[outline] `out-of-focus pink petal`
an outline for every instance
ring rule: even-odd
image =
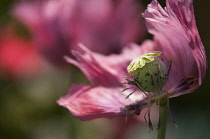
[[[71,56],[71,49],[77,50],[77,44],[81,42],[87,46],[90,50],[104,54],[119,53],[124,46],[129,42],[142,40],[145,32],[144,22],[145,21],[138,16],[138,10],[143,8],[139,8],[136,0],[121,0],[117,1],[109,0],[90,0],[86,1],[78,0],[47,0],[49,1],[35,2],[30,3],[28,2],[24,2],[17,4],[13,10],[13,15],[21,21],[28,27],[32,34],[39,50],[45,58],[49,60],[53,63],[57,65],[65,65],[67,64],[62,57],[66,55]]]
[[[130,111],[125,111],[124,109],[126,105],[128,105],[132,104],[137,101],[144,100],[143,96],[142,95],[137,93],[125,100],[126,94],[121,92],[123,88],[115,87],[111,88],[107,88],[102,86],[93,87],[81,84],[76,84],[71,87],[71,88],[66,96],[58,100],[58,104],[62,106],[67,108],[73,115],[81,120],[85,121],[94,119],[99,118],[114,118],[120,116],[125,116],[126,114],[130,115],[134,115],[135,111],[134,110]],[[141,105],[140,108],[144,109],[147,105],[146,101],[142,101],[139,105]]]
[[[193,11],[192,0],[167,0],[167,5],[164,10],[157,1],[153,0],[151,4],[149,4],[147,9],[143,15],[146,20],[147,27],[150,33],[154,35],[155,40],[156,44],[156,48],[163,52],[163,59],[168,66],[167,59],[172,57],[173,59],[172,67],[170,73],[169,78],[166,85],[167,90],[173,91],[173,93],[178,93],[175,95],[180,95],[185,93],[189,93],[198,88],[201,82],[204,77],[206,70],[206,58],[203,46],[198,33],[196,25]],[[184,84],[187,86],[181,86],[185,83],[189,82],[192,77],[200,82],[196,84]]]
[[[71,17],[67,17],[71,14],[71,10],[73,10],[72,6],[74,5],[73,0],[63,0],[61,1],[51,0],[49,1],[38,2],[26,3],[27,2],[19,3],[13,10],[13,15],[24,23],[29,29],[32,32],[36,46],[41,54],[48,60],[53,63],[57,65],[62,66],[68,64],[64,61],[63,56],[66,55],[70,55],[70,51],[69,36],[62,31],[67,29],[66,23],[69,18]]]
[[[103,0],[91,0],[87,2],[78,3],[77,11],[75,10],[76,13],[73,18],[74,20],[73,29],[74,33],[79,40],[75,40],[76,43],[81,42],[91,50],[97,52],[104,54],[110,54],[110,51],[115,53],[119,53],[122,48],[129,42],[135,41],[140,39],[144,33],[144,20],[136,14],[140,11],[136,0],[121,0],[117,1]],[[100,44],[100,46],[97,45]]]

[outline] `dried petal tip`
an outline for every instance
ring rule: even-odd
[[[159,51],[153,51],[155,52],[150,52],[140,56],[133,60],[127,68],[127,70],[129,73],[134,71],[139,68],[141,68],[147,63],[149,63],[153,61],[155,57],[160,55],[162,53]]]
[[[165,65],[160,59],[154,57],[161,55],[160,54],[162,53],[157,51],[158,52],[153,52],[147,53],[139,57],[132,61],[130,65],[128,66],[128,70],[129,74],[133,77],[134,81],[133,81],[137,86],[140,89],[145,92],[161,93],[156,91],[158,91],[162,90],[163,87],[167,80],[168,73]]]

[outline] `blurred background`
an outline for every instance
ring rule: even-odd
[[[151,139],[156,138],[156,130],[150,133],[142,117],[137,121],[130,117],[127,124],[124,118],[111,119],[99,119],[86,122],[82,122],[71,115],[68,110],[57,105],[56,101],[67,93],[72,83],[83,83],[90,84],[82,72],[74,66],[67,63],[63,59],[64,54],[72,57],[70,50],[77,49],[75,44],[79,41],[84,42],[92,50],[107,55],[120,52],[121,46],[129,42],[133,42],[140,43],[147,38],[152,39],[151,35],[147,34],[141,13],[145,10],[146,6],[152,0],[124,0],[122,3],[121,0],[94,0],[86,1],[80,0],[76,1],[72,0],[48,1],[30,0],[26,1],[10,0],[1,0],[0,3],[0,138],[3,139],[103,139]],[[172,124],[169,120],[168,126],[167,139],[196,139],[200,138],[205,139],[210,139],[209,127],[210,123],[210,98],[209,87],[207,82],[210,77],[207,71],[207,75],[202,85],[196,92],[176,98],[170,99],[171,111],[180,129],[173,128]],[[198,29],[207,54],[207,59],[210,54],[210,26],[210,1],[202,0],[194,0],[195,15]],[[158,0],[164,6],[165,0]],[[96,44],[104,45],[97,49]],[[91,36],[98,36],[92,39]]]

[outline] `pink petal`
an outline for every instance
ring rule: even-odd
[[[79,45],[81,49],[78,53],[78,51],[73,51],[73,55],[75,56],[77,60],[72,59],[70,58],[66,58],[66,59],[69,63],[73,64],[82,70],[83,72],[91,82],[93,85],[114,86],[122,86],[121,82],[125,80],[124,78],[125,76],[129,76],[126,69],[128,65],[132,60],[140,55],[150,51],[154,51],[154,45],[152,41],[146,41],[141,45],[143,46],[139,46],[135,44],[131,44],[124,48],[121,54],[114,54],[107,56],[102,55],[91,51],[81,44]]]
[[[133,110],[129,111],[125,111],[124,109],[126,105],[128,105],[132,104],[137,101],[141,101],[139,104],[141,109],[142,109],[148,106],[147,105],[146,100],[145,102],[141,93],[140,94],[136,93],[127,99],[124,98],[130,93],[128,91],[126,96],[126,94],[121,92],[122,88],[116,87],[110,88],[106,88],[102,86],[94,87],[89,86],[80,84],[74,84],[69,91],[69,93],[64,97],[58,100],[58,104],[62,106],[67,108],[73,115],[81,120],[85,121],[94,119],[99,118],[114,118],[120,116],[125,116],[126,114],[130,115],[134,115],[135,111]]]
[[[73,64],[82,70],[83,72],[87,77],[92,84],[98,86],[96,85],[111,86],[122,86],[122,84],[107,70],[101,66],[101,64],[105,64],[97,61],[95,57],[93,57],[94,53],[89,51],[89,50],[84,47],[82,47],[83,52],[84,54],[81,53],[76,51],[72,51],[73,54],[77,60],[72,59],[68,57],[66,57],[67,62]]]
[[[87,47],[94,52],[98,52],[104,54],[110,54],[110,50],[113,53],[119,53],[122,48],[129,42],[135,41],[141,39],[145,32],[144,20],[138,16],[138,9],[140,13],[141,8],[139,8],[136,0],[121,0],[117,1],[107,0],[92,0],[84,1],[78,0],[75,12],[72,19],[73,20],[73,24],[72,28],[75,28],[71,32],[75,35],[77,40],[74,40],[76,44],[79,42],[83,43]]]
[[[190,0],[167,0],[167,6],[164,10],[156,0],[153,0],[151,4],[149,4],[147,9],[143,15],[146,20],[147,27],[150,33],[153,34],[156,42],[157,48],[163,52],[163,59],[167,65],[167,60],[171,57],[175,59],[172,64],[172,68],[166,86],[167,90],[175,92],[179,91],[180,94],[189,93],[197,89],[205,75],[206,69],[206,58],[203,46],[198,33],[193,12],[192,1]],[[197,78],[199,81],[197,84],[190,88],[190,83],[187,89],[186,86],[181,87],[182,83],[184,82],[186,78],[190,78],[191,77]]]
[[[51,0],[52,1],[38,2],[33,2],[29,3],[25,2],[19,3],[13,10],[13,15],[24,23],[29,29],[32,33],[34,40],[37,45],[36,46],[41,54],[48,60],[54,64],[61,66],[63,66],[67,65],[67,63],[63,58],[64,55],[71,55],[69,54],[70,52],[68,42],[68,36],[63,36],[63,32],[62,29],[67,27],[64,27],[66,23],[64,23],[63,19],[67,20],[67,16],[71,13],[71,10],[70,5],[72,4],[73,7],[73,1],[71,0],[70,1],[62,0],[62,2]],[[68,5],[68,10],[67,12],[67,7]],[[67,6],[64,7],[64,5],[67,5]],[[60,13],[59,15],[57,14]]]
[[[73,49],[77,50],[77,44],[80,42],[86,45],[90,50],[104,54],[119,53],[124,46],[128,43],[134,41],[138,41],[142,39],[145,33],[144,20],[138,16],[139,5],[137,4],[137,0],[121,0],[117,1],[109,0],[90,0],[86,1],[80,0],[50,0],[46,1],[25,2],[19,3],[13,8],[13,15],[27,26],[31,32],[37,45],[39,50],[46,59],[52,63],[60,66],[67,65],[66,61],[64,61],[63,56],[71,56],[71,50]]]
[[[79,44],[80,51],[72,51],[77,60],[72,59],[68,57],[65,58],[69,63],[73,64],[82,70],[91,82],[95,87],[84,85],[73,85],[67,95],[59,100],[58,103],[62,106],[68,108],[73,115],[82,120],[90,120],[98,118],[112,118],[124,115],[124,117],[126,113],[129,115],[139,114],[140,110],[147,107],[147,103],[146,98],[143,98],[142,93],[136,92],[127,99],[125,99],[127,95],[133,91],[132,90],[120,92],[125,87],[119,82],[125,81],[124,76],[128,76],[126,69],[128,64],[135,58],[140,55],[150,51],[154,51],[154,43],[151,41],[145,41],[142,46],[131,44],[123,50],[121,54],[114,54],[107,56],[102,55],[91,51],[81,44]],[[126,105],[131,105],[135,107],[135,109],[127,111],[123,111]]]
[[[199,85],[201,85],[201,83],[205,76],[206,72],[207,64],[206,60],[206,56],[203,44],[202,44],[196,24],[195,16],[194,15],[193,0],[181,0],[183,1],[171,0],[172,1],[168,0],[167,3],[168,7],[173,7],[172,10],[177,16],[177,17],[186,33],[190,40],[190,47],[192,48],[192,52],[194,57],[196,61],[199,72]],[[171,14],[173,14],[172,12]]]

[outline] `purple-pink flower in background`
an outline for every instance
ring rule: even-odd
[[[195,91],[200,86],[205,75],[207,66],[206,61],[206,55],[196,26],[193,8],[193,0],[166,0],[166,9],[163,9],[157,1],[153,0],[148,6],[143,15],[146,20],[147,27],[149,32],[154,35],[154,41],[146,41],[139,47],[134,44],[124,48],[123,52],[119,55],[115,54],[115,55],[106,56],[92,52],[84,47],[82,45],[80,51],[72,51],[77,60],[67,58],[68,62],[80,68],[91,82],[93,85],[76,84],[72,85],[67,95],[58,100],[59,105],[66,107],[76,117],[82,120],[89,120],[99,118],[112,118],[120,116],[131,115],[135,114],[138,115],[142,109],[148,106],[147,97],[143,96],[141,92],[136,92],[127,99],[124,98],[131,92],[121,92],[121,89],[128,87],[120,82],[124,80],[124,76],[129,76],[125,69],[131,61],[136,57],[147,52],[156,51],[161,51],[162,53],[161,59],[162,59],[166,66],[169,66],[168,59],[173,57],[173,61],[168,79],[163,89],[170,97],[174,97]]]
[[[137,0],[89,0],[85,1],[81,0],[47,0],[49,1],[27,2],[18,3],[13,10],[13,15],[27,26],[32,33],[34,39],[37,44],[38,48],[45,57],[52,62],[56,63],[61,65],[66,63],[63,57],[66,55],[71,56],[71,49],[78,50],[78,43],[82,43],[91,50],[97,52],[101,53],[106,55],[112,53],[119,53],[126,43],[136,41],[141,41],[144,35],[145,29],[144,25],[144,21],[139,15],[142,9]]]

